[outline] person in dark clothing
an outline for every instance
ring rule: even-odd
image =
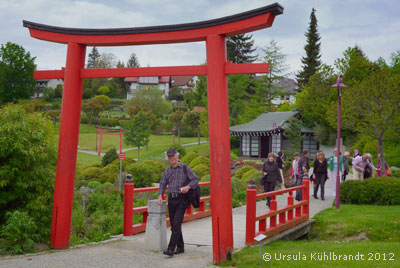
[[[278,157],[276,158],[276,162],[280,171],[280,172],[282,179],[284,179],[283,175],[284,159],[284,152],[280,151],[278,153]]]
[[[284,187],[283,180],[277,164],[275,161],[275,156],[273,153],[269,153],[268,156],[268,160],[264,163],[263,168],[263,175],[264,175],[262,179],[261,184],[264,185],[264,191],[267,192],[274,191],[277,182],[278,180],[281,185],[283,190]],[[267,206],[270,207],[270,203],[271,197],[267,197]]]
[[[158,204],[161,205],[163,201],[162,197],[165,192],[167,186],[169,187],[168,206],[171,228],[171,237],[167,250],[162,253],[171,257],[175,254],[184,253],[184,244],[181,226],[185,212],[188,206],[188,200],[185,195],[187,194],[190,189],[195,189],[198,185],[199,180],[190,167],[187,167],[187,175],[185,174],[184,167],[179,161],[179,153],[174,149],[169,149],[167,152],[168,160],[171,165],[165,170],[159,184],[159,193]],[[186,185],[187,180],[191,181]]]
[[[373,173],[373,170],[368,164],[365,169],[363,174],[363,178],[366,179],[371,178]],[[371,154],[367,153],[368,156],[367,161],[372,164],[372,158]]]
[[[319,186],[321,186],[321,200],[324,200],[325,183],[328,178],[327,165],[327,161],[323,152],[321,152],[317,154],[317,159],[315,159],[314,164],[313,178],[314,178],[316,184],[314,189],[314,193],[313,195],[315,199],[318,199],[317,194]]]
[[[342,176],[342,181],[345,181],[346,179],[346,177],[349,173],[349,165],[350,153],[346,151],[345,153],[344,151],[343,160],[344,174]]]
[[[299,172],[300,175],[298,180],[297,181],[296,186],[298,186],[302,185],[302,182],[303,178],[308,178],[308,173],[310,168],[309,163],[309,151],[306,149],[304,149],[302,155],[299,160],[298,166]],[[301,190],[297,190],[295,199],[298,201],[302,200],[302,192]]]

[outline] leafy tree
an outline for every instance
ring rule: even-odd
[[[56,98],[62,98],[63,89],[63,85],[59,84],[58,84],[55,89],[54,92],[55,95],[53,96]]]
[[[197,131],[198,139],[198,143],[200,146],[200,123],[201,113],[197,111],[190,111],[192,112],[187,112],[184,117],[184,124],[196,130]]]
[[[88,58],[86,68],[90,69],[99,68],[100,56],[100,54],[95,46],[94,46],[88,56]]]
[[[275,40],[271,40],[269,44],[262,48],[264,55],[261,60],[265,62],[269,63],[269,72],[267,76],[268,77],[270,82],[272,82],[278,78],[281,78],[284,74],[289,68],[285,61],[286,61],[286,57],[287,55],[282,52],[282,47],[278,46],[277,42]]]
[[[182,110],[179,109],[177,110],[171,114],[170,113],[169,120],[173,123],[174,123],[178,131],[178,142],[180,145],[180,133],[183,122],[184,116],[185,116],[185,112]]]
[[[303,69],[296,75],[299,85],[303,85],[307,84],[310,78],[313,74],[317,72],[318,68],[321,64],[320,57],[321,59],[320,48],[320,38],[317,27],[318,27],[317,20],[315,13],[316,11],[313,7],[310,17],[310,22],[308,30],[305,34],[307,39],[307,43],[304,48],[307,55],[301,59]]]
[[[102,159],[102,166],[104,167],[106,166],[115,160],[118,159],[118,155],[115,148],[113,147],[106,152]]]
[[[83,96],[82,94],[83,99],[90,99],[93,95],[93,90],[90,88],[85,88],[83,91]]]
[[[184,100],[183,95],[180,89],[176,87],[174,87],[169,90],[168,99],[171,100],[175,100],[180,101]]]
[[[53,122],[54,126],[54,128],[56,127],[56,123],[60,121],[61,110],[49,110],[45,112],[45,116]]]
[[[139,106],[129,106],[128,109],[127,113],[129,114],[130,118],[134,118],[138,113],[142,111],[144,113],[148,116],[150,124],[151,131],[154,133],[155,132],[160,128],[161,123],[161,119],[154,114],[149,108],[138,105]]]
[[[293,117],[289,119],[285,129],[285,134],[284,134],[290,141],[290,145],[291,155],[295,152],[300,152],[301,150],[301,141],[303,140],[303,136],[301,136],[301,134],[302,124],[300,120],[294,117]]]
[[[196,84],[195,89],[193,92],[186,92],[184,95],[184,102],[188,109],[192,109],[196,106],[207,107],[207,80],[206,76],[198,76],[198,80]]]
[[[210,136],[209,135],[209,131],[208,116],[208,111],[202,111],[200,115],[200,132],[201,136],[206,137]]]
[[[110,91],[109,87],[105,86],[102,86],[98,88],[97,93],[101,95],[107,95],[111,92]]]
[[[169,113],[171,109],[171,105],[163,98],[163,93],[159,90],[153,87],[147,89],[141,89],[137,91],[132,94],[132,99],[128,100],[126,104],[126,109],[129,110],[129,107],[140,105],[140,106],[149,108],[153,113],[159,117],[161,117],[165,114]]]
[[[139,112],[133,119],[129,121],[129,122],[126,126],[127,130],[125,132],[125,140],[126,144],[134,146],[138,148],[138,162],[140,159],[140,148],[143,146],[148,145],[149,141],[149,138],[151,134],[150,124],[148,116],[144,113],[143,112]]]
[[[100,112],[108,108],[110,104],[110,100],[108,96],[100,95],[88,100],[87,102],[82,104],[82,110],[88,117],[90,126],[93,123],[94,119],[98,118]]]
[[[31,97],[34,92],[36,83],[33,77],[33,73],[36,67],[35,62],[34,64],[35,57],[31,57],[30,53],[25,51],[25,50],[22,46],[9,42],[4,45],[2,44],[0,48],[0,102],[14,102],[20,99],[26,99]]]
[[[53,99],[55,96],[55,90],[51,87],[46,87],[44,88],[43,89],[43,98],[48,101],[49,100]]]
[[[98,64],[98,68],[115,68],[117,64],[117,57],[112,53],[101,53]]]
[[[384,163],[384,136],[389,131],[400,132],[400,110],[399,106],[400,100],[400,74],[393,74],[389,68],[383,67],[366,78],[361,82],[343,91],[342,104],[343,102],[343,124],[348,128],[352,130],[369,136],[377,140],[379,145],[380,151],[381,163]],[[382,174],[384,170],[384,165],[382,165]],[[333,114],[331,114],[331,120],[333,121]]]
[[[6,105],[0,112],[0,222],[4,223],[6,211],[11,212],[16,210],[27,212],[33,219],[37,226],[40,226],[38,233],[42,239],[47,239],[50,232],[51,214],[52,206],[48,205],[52,203],[53,197],[56,160],[56,147],[53,139],[54,135],[51,121],[47,120],[41,113],[28,113],[21,105]]]
[[[127,63],[127,67],[140,67],[139,61],[135,53],[132,53],[129,58],[128,62]]]
[[[235,36],[227,38],[226,42],[227,50],[227,55],[228,61],[232,61],[234,63],[249,63],[253,62],[257,59],[257,55],[252,55],[255,51],[254,44],[254,40],[252,40],[252,35],[244,34],[240,34]]]

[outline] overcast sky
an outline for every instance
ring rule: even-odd
[[[22,19],[44,24],[66,27],[83,28],[108,28],[131,27],[176,24],[208,20],[238,13],[268,5],[276,1],[246,0],[118,0],[114,1],[98,0],[0,0],[0,43],[13,42],[21,45],[35,57],[38,69],[59,69],[65,65],[66,45],[47,42],[31,38],[27,29],[22,26]],[[272,27],[252,33],[259,55],[261,50],[273,38],[287,55],[287,62],[292,73],[297,72],[301,67],[300,59],[304,54],[305,39],[304,34],[308,28],[311,9],[315,7],[321,39],[322,62],[332,65],[335,59],[342,56],[344,50],[350,46],[358,45],[372,61],[382,57],[390,63],[390,54],[400,49],[400,0],[394,0],[305,0],[297,1],[282,0],[278,2],[284,7],[284,14],[276,17]],[[136,53],[142,66],[194,65],[205,63],[205,44],[201,42],[184,44],[119,47],[100,47],[99,52],[114,53],[118,59],[126,62],[132,52]]]

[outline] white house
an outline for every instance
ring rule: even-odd
[[[158,76],[153,77],[126,77],[124,81],[130,84],[129,90],[127,93],[127,100],[131,99],[132,98],[132,94],[136,91],[145,88],[155,87],[164,93],[163,94],[163,95],[166,99],[168,96],[170,87],[170,83],[171,77],[169,76]]]

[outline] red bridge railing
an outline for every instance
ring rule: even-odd
[[[133,207],[134,201],[134,193],[151,192],[158,192],[159,188],[158,187],[134,188],[134,182],[126,182],[125,185],[124,210],[124,230],[123,232],[124,236],[128,236],[136,234],[145,231],[146,227],[148,212],[148,206],[137,207]],[[210,202],[211,198],[210,196],[200,197],[200,203],[199,208],[196,212],[191,204],[187,209],[184,218],[184,222],[190,221],[201,218],[206,217],[211,215],[211,209],[206,207],[206,202]],[[133,215],[138,213],[142,213],[143,217],[142,222],[138,224],[133,225]],[[198,184],[200,187],[205,186],[209,186],[211,182],[203,182]],[[169,218],[167,218],[167,226],[171,225],[170,224]],[[165,199],[165,194],[162,198]]]
[[[246,226],[246,238],[245,242],[247,246],[255,243],[254,237],[260,234],[265,234],[268,238],[309,220],[309,180],[303,180],[303,184],[299,186],[289,188],[265,193],[257,194],[257,190],[254,188],[248,188],[247,191]],[[256,205],[257,199],[265,198],[270,196],[272,199],[270,203],[270,210],[266,212],[256,215]],[[277,205],[276,196],[284,194],[285,193],[289,193],[287,204],[288,205],[277,209]],[[294,204],[293,192],[298,190],[302,190],[302,200]],[[256,222],[258,222],[258,230],[256,233]],[[269,226],[267,229],[267,221],[269,218]]]

